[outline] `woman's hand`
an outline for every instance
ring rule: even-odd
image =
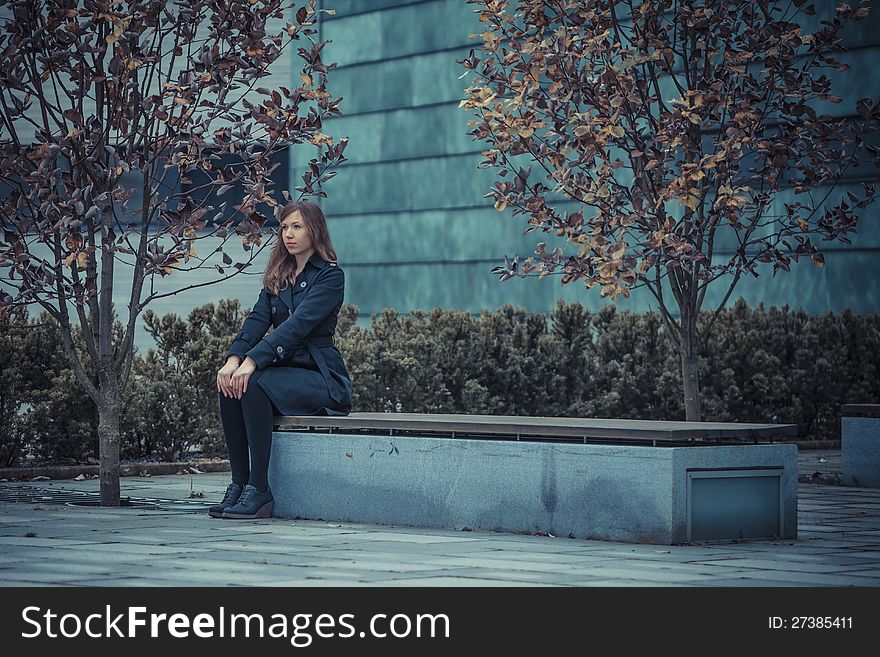
[[[228,359],[225,365],[217,372],[217,388],[225,397],[232,397],[233,395],[231,380],[232,376],[240,365],[241,361],[237,356],[232,355]]]
[[[250,375],[257,369],[255,361],[248,356],[235,371],[231,377],[231,384],[232,396],[240,399],[246,391]]]

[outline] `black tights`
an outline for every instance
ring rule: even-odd
[[[222,392],[218,392],[220,413],[228,451],[233,481],[241,485],[248,483],[262,492],[268,488],[268,469],[272,439],[273,419],[276,409],[253,375],[248,382],[247,389],[240,400],[233,397],[226,397]]]

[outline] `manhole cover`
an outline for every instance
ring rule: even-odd
[[[70,506],[100,506],[100,493],[54,489],[35,488],[28,486],[1,486],[0,491],[0,502],[34,503],[63,505]],[[147,509],[199,512],[206,511],[214,502],[193,501],[135,497],[120,497],[120,506],[125,507]]]

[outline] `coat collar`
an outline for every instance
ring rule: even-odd
[[[307,264],[311,264],[315,266],[320,269],[325,269],[329,264],[315,251],[310,257]]]
[[[302,291],[298,288],[294,291],[292,285],[289,283],[282,291],[281,289],[280,297],[291,311],[294,305],[292,299],[294,292]],[[320,270],[324,269],[330,265],[315,251],[310,257],[306,264],[305,270],[310,265]]]

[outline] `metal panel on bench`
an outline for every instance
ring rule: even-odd
[[[772,469],[731,471],[727,470],[688,471],[688,540],[703,540],[724,539],[733,537],[742,539],[782,536],[784,532],[782,523],[785,509],[782,481],[784,473],[781,467]]]

